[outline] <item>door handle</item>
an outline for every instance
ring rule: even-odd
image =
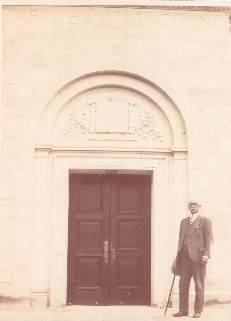
[[[108,251],[109,249],[108,244],[109,242],[108,241],[104,241],[104,262],[107,263],[108,263]]]
[[[115,243],[113,240],[111,243],[111,262],[114,263],[115,261]]]

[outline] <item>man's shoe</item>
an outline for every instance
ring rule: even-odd
[[[188,312],[178,311],[180,312],[178,312],[172,315],[175,317],[179,317],[188,316]]]
[[[200,318],[201,314],[200,312],[195,312],[193,316],[193,318]]]

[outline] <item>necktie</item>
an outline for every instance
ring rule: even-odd
[[[190,224],[194,223],[193,222],[193,215],[190,215]]]

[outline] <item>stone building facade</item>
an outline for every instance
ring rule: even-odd
[[[169,270],[176,251],[180,219],[188,215],[187,202],[189,197],[198,198],[202,205],[203,214],[212,220],[214,233],[214,243],[207,273],[206,301],[228,302],[231,294],[230,260],[229,255],[231,248],[230,217],[231,205],[230,189],[231,173],[231,114],[230,7],[223,5],[218,6],[196,2],[139,2],[113,3],[109,1],[76,3],[75,1],[40,1],[4,1],[1,8],[2,22],[1,163],[0,226],[0,298],[26,304],[45,306],[61,306],[69,303],[67,299],[69,271],[68,264],[68,251],[73,235],[79,231],[83,238],[86,233],[98,235],[100,259],[92,264],[103,266],[104,241],[97,229],[76,230],[70,236],[70,176],[103,177],[148,177],[150,182],[149,238],[147,267],[150,272],[148,304],[161,306],[165,304],[172,276]],[[134,235],[141,229],[137,221],[126,219],[133,224],[122,225],[116,229],[126,244],[134,248],[138,242]],[[93,189],[85,187],[86,203],[91,205]],[[133,202],[128,199],[133,192],[131,182],[127,190],[127,204],[132,208]],[[74,273],[79,274],[78,264]],[[135,200],[139,193],[134,191]]]

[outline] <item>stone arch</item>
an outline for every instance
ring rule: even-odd
[[[68,204],[69,200],[68,179],[69,170],[104,170],[137,171],[151,170],[155,177],[152,183],[152,240],[155,245],[152,249],[152,268],[153,276],[151,289],[152,303],[160,306],[164,304],[168,286],[166,278],[172,259],[172,243],[176,244],[174,225],[179,223],[180,218],[184,215],[187,196],[187,133],[184,118],[179,107],[185,100],[176,89],[176,97],[180,103],[175,103],[167,93],[170,86],[158,86],[152,81],[153,77],[144,77],[144,73],[135,72],[128,68],[124,71],[116,71],[112,69],[100,69],[103,71],[94,71],[91,65],[79,72],[66,75],[65,79],[57,79],[56,85],[52,84],[47,90],[52,88],[53,95],[46,95],[40,92],[34,100],[40,117],[37,124],[35,144],[36,155],[35,174],[35,197],[32,281],[32,297],[38,297],[54,306],[66,305],[67,269],[68,219]],[[168,132],[163,144],[149,138],[149,144],[131,144],[131,138],[125,146],[109,144],[104,144],[96,146],[89,140],[81,145],[75,138],[73,144],[58,144],[55,130],[62,127],[59,123],[73,106],[82,106],[79,102],[93,92],[98,97],[109,88],[115,90],[117,99],[120,95],[125,101],[125,110],[130,98],[141,103],[145,110],[155,110],[164,125],[163,132]],[[121,136],[128,135],[129,131],[125,135],[119,126],[116,130]],[[161,244],[166,244],[167,250],[162,254]],[[41,232],[44,236],[41,241]],[[46,247],[48,252],[43,252]],[[47,248],[49,241],[51,246]]]
[[[103,88],[116,88],[125,91],[131,95],[132,93],[138,97],[142,97],[143,101],[148,100],[162,113],[169,125],[172,136],[172,140],[171,145],[167,146],[172,150],[185,150],[187,146],[187,134],[184,120],[178,107],[167,93],[148,79],[136,75],[132,73],[113,71],[105,71],[101,72],[93,72],[76,78],[70,81],[57,91],[45,106],[40,117],[37,129],[36,138],[36,147],[48,146],[52,148],[52,130],[58,114],[66,106],[73,100],[98,90],[99,92]]]

